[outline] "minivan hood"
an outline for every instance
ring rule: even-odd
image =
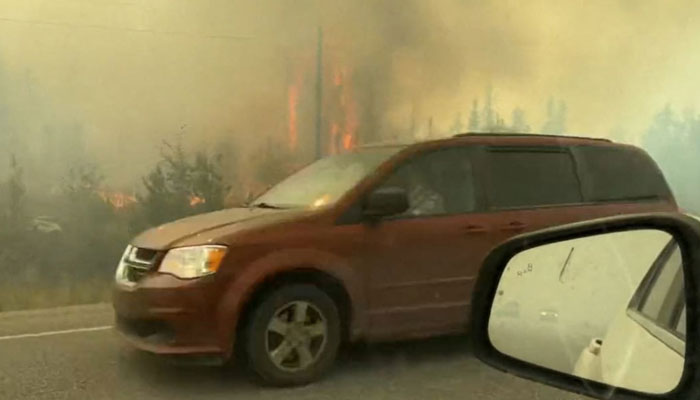
[[[219,235],[222,228],[231,226],[232,231],[272,224],[279,221],[289,219],[304,213],[302,210],[287,210],[252,208],[231,208],[218,211],[188,217],[158,226],[145,231],[134,238],[131,244],[137,247],[162,250],[178,246],[179,242],[184,242],[196,236],[200,236],[199,240],[203,243],[217,239],[206,233],[216,230]]]

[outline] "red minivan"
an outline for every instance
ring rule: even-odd
[[[598,139],[537,135],[493,134],[468,134],[416,144],[366,147],[318,160],[274,186],[249,205],[191,217],[150,229],[132,240],[118,266],[113,301],[119,332],[135,347],[158,354],[209,354],[226,359],[241,354],[253,371],[270,384],[285,385],[312,382],[332,365],[341,341],[381,341],[457,333],[466,331],[473,283],[484,258],[495,245],[516,234],[565,223],[619,214],[678,210],[670,189],[655,162],[639,148]]]

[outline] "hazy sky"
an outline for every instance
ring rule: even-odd
[[[496,107],[508,118],[513,107],[522,106],[533,129],[541,127],[547,100],[551,95],[568,103],[568,132],[603,137],[621,125],[631,137],[644,130],[652,115],[668,101],[682,108],[695,106],[700,87],[700,23],[700,2],[635,0],[540,1],[426,0],[361,1],[119,0],[0,0],[0,96],[0,102],[15,130],[38,131],[48,124],[82,125],[87,148],[109,173],[141,173],[151,163],[160,139],[183,132],[187,140],[212,146],[224,142],[235,143],[244,155],[252,152],[264,137],[284,140],[287,121],[287,86],[296,74],[302,74],[307,85],[312,79],[316,26],[323,26],[328,54],[352,70],[373,71],[382,82],[373,96],[385,130],[408,128],[412,114],[421,125],[432,116],[437,131],[446,131],[459,111],[466,118],[473,98],[482,96],[487,85],[493,84]],[[313,129],[309,118],[301,118],[300,135],[310,135]],[[302,90],[299,100],[311,110],[312,92]]]

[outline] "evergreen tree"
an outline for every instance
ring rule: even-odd
[[[493,128],[496,122],[495,117],[493,106],[493,89],[491,85],[487,87],[485,103],[483,113],[483,126],[487,131]]]
[[[511,114],[511,123],[510,127],[513,132],[525,133],[530,131],[530,127],[527,124],[525,117],[525,112],[522,108],[516,107]]]
[[[19,164],[15,155],[11,153],[10,160],[10,176],[7,182],[8,203],[6,219],[9,230],[14,231],[20,229],[24,221],[25,213],[25,198],[26,190],[23,179],[23,170]]]
[[[85,195],[96,196],[102,185],[104,178],[95,164],[84,164],[79,166],[70,168],[67,175],[63,180],[63,192],[70,197],[75,197]]]
[[[197,211],[212,211],[220,209],[224,207],[224,201],[228,187],[223,184],[223,180],[221,172],[222,157],[220,155],[214,156],[209,156],[203,152],[198,152],[195,156],[191,168],[191,188],[190,207],[197,207]]]
[[[546,119],[542,127],[541,132],[547,134],[554,133],[555,127],[555,111],[554,100],[551,96],[547,103]]]
[[[697,172],[700,168],[700,159],[697,155],[700,150],[700,120],[693,112],[686,112],[683,116],[679,116],[675,113],[670,105],[666,105],[653,119],[651,124],[643,138],[643,146],[655,160],[661,168],[673,191],[677,201],[681,207],[693,213],[700,214],[700,188],[697,184]]]
[[[468,123],[468,128],[470,132],[478,132],[481,126],[480,125],[479,109],[478,100],[475,99],[473,102]]]
[[[645,135],[644,140],[644,144],[654,158],[658,161],[669,159],[672,160],[677,149],[679,141],[682,136],[682,126],[680,122],[676,117],[670,105],[667,104],[662,110],[655,115],[650,126]]]
[[[141,213],[132,221],[132,229],[135,231],[140,231],[148,227],[160,224],[176,218],[185,215],[187,211],[185,199],[176,196],[169,183],[169,179],[162,165],[157,165],[141,180],[145,189],[145,195],[138,195]]]
[[[526,133],[530,131],[530,127],[527,124],[524,111],[521,108],[517,107],[513,109],[511,116],[511,131],[521,133]]]
[[[507,133],[511,131],[511,130],[506,124],[505,120],[501,115],[494,111],[494,118],[493,116],[494,121],[493,125],[488,128],[488,132],[495,133]]]
[[[556,102],[551,96],[547,104],[547,115],[541,131],[546,134],[563,134],[566,129],[566,121],[567,107],[565,102],[563,101]]]
[[[132,222],[132,229],[137,231],[149,226],[157,225],[191,215],[203,212],[213,211],[222,208],[228,187],[224,184],[221,170],[222,160],[221,156],[213,156],[203,151],[195,153],[193,157],[188,156],[180,142],[174,145],[164,141],[160,162],[143,179],[145,194],[138,196],[141,210]]]

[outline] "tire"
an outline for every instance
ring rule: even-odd
[[[329,370],[335,360],[341,339],[341,325],[338,309],[334,301],[322,290],[312,284],[289,284],[281,287],[267,294],[252,312],[251,317],[245,329],[245,351],[250,369],[260,377],[266,384],[276,386],[290,386],[307,384],[316,380]]]

